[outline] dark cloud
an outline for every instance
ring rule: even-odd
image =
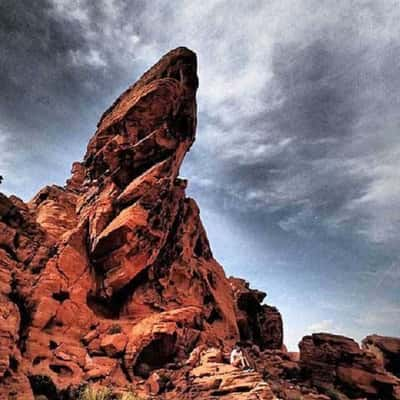
[[[0,113],[16,128],[23,131],[26,127],[32,132],[42,128],[50,122],[63,117],[63,109],[75,107],[74,102],[80,103],[81,99],[73,98],[72,93],[76,93],[84,78],[83,71],[74,71],[71,65],[70,53],[80,48],[84,43],[79,25],[71,22],[64,24],[60,24],[50,15],[51,7],[48,1],[36,1],[26,2],[18,1],[2,1],[0,5],[0,17],[1,63],[0,84],[5,95],[0,98]]]
[[[284,101],[281,107],[271,116],[278,131],[294,136],[299,139],[311,139],[342,138],[351,134],[357,111],[355,100],[356,83],[352,81],[352,77],[342,72],[348,68],[349,56],[338,50],[337,43],[330,43],[326,40],[320,39],[304,47],[277,45],[273,57],[273,71],[281,89]]]
[[[341,163],[343,150],[351,140],[360,112],[357,103],[358,89],[353,77],[343,73],[356,58],[354,55],[350,56],[343,47],[339,49],[338,44],[320,39],[306,46],[275,44],[272,60],[272,71],[274,75],[274,86],[279,91],[280,101],[278,106],[271,110],[267,100],[270,84],[265,87],[265,109],[255,115],[240,122],[239,129],[243,134],[239,146],[244,148],[226,159],[223,165],[220,179],[225,180],[225,186],[232,189],[246,201],[265,206],[264,212],[284,208],[289,212],[299,212],[306,208],[312,225],[314,216],[321,218],[328,217],[353,198],[359,198],[364,192],[369,181],[367,177],[352,176]],[[256,153],[246,153],[246,146],[243,142],[249,135],[254,135]],[[228,132],[232,127],[228,125],[221,128]],[[307,219],[298,222],[307,223]]]
[[[317,39],[308,43],[301,37],[295,41],[274,43],[272,54],[272,81],[266,82],[260,97],[262,105],[256,113],[237,121],[214,120],[213,124],[222,132],[237,132],[230,149],[222,149],[221,163],[218,165],[226,196],[233,196],[237,201],[224,203],[243,207],[243,203],[250,204],[267,213],[282,209],[287,210],[281,226],[299,231],[313,231],[316,218],[327,228],[340,226],[355,233],[369,234],[369,228],[360,229],[360,225],[373,225],[378,221],[368,220],[369,208],[362,216],[355,210],[348,210],[358,201],[367,197],[370,190],[376,182],[377,176],[368,169],[368,159],[377,151],[376,140],[380,137],[381,151],[388,154],[391,140],[396,140],[388,128],[393,123],[394,93],[398,93],[398,81],[394,76],[400,67],[395,61],[398,47],[390,40],[383,45],[353,33],[345,42],[343,33],[348,34],[345,21],[341,21],[329,31],[321,30],[316,31]],[[278,101],[271,108],[271,90],[277,92]],[[395,189],[392,194],[396,199],[399,192]],[[377,121],[375,115],[382,113]]]

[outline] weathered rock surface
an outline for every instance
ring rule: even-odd
[[[362,342],[362,348],[373,353],[384,368],[395,375],[400,378],[400,338],[388,337],[376,335],[372,335],[366,337]]]
[[[259,373],[254,371],[243,371],[223,362],[223,356],[220,349],[212,348],[208,348],[201,353],[198,361],[190,371],[186,382],[178,388],[176,392],[177,398],[188,399],[222,399],[263,400],[277,400],[268,384],[264,381]]]
[[[86,381],[122,388],[153,376],[152,388],[167,389],[158,381],[154,371],[167,367],[174,370],[183,364],[194,347],[205,344],[229,351],[233,343],[239,339],[254,340],[263,347],[279,347],[282,343],[282,328],[279,314],[275,309],[259,305],[264,296],[252,295],[251,304],[258,306],[255,316],[238,300],[222,268],[213,258],[195,201],[185,196],[186,181],[179,177],[179,168],[195,137],[197,76],[196,55],[187,49],[179,48],[167,54],[135,84],[122,94],[102,116],[82,163],[73,163],[72,174],[65,187],[46,186],[27,204],[14,197],[0,196],[0,398],[31,398],[40,394],[53,400],[68,392],[70,387]],[[235,372],[226,364],[220,371],[222,382],[218,390],[221,394],[234,392]],[[243,391],[258,392],[258,374],[240,375]],[[239,332],[238,324],[244,317],[247,333]],[[193,371],[193,379],[203,379]]]
[[[283,327],[281,315],[277,309],[268,305],[262,304],[266,294],[260,291],[250,289],[248,282],[242,279],[231,277],[229,280],[233,291],[238,324],[241,341],[249,341],[254,344],[258,345],[261,350],[266,349],[281,349],[283,344]]]
[[[351,398],[385,399],[386,400],[399,399],[400,380],[385,369],[383,364],[372,351],[363,351],[354,340],[343,336],[321,333],[304,337],[300,343],[300,361],[303,371],[308,374],[313,385],[330,390],[337,388]],[[376,342],[385,342],[384,338],[376,338]],[[366,343],[374,341],[370,339],[366,339]]]

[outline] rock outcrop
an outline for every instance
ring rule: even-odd
[[[383,365],[372,351],[363,351],[354,340],[343,336],[322,333],[304,337],[300,343],[300,361],[303,372],[309,376],[312,385],[331,391],[337,389],[351,398],[360,398],[394,400],[400,399],[400,380],[385,369]],[[379,338],[371,339],[365,340],[368,344],[374,341],[380,343],[389,342],[388,338]]]
[[[237,399],[254,400],[260,399],[267,400],[277,400],[269,386],[258,372],[252,371],[242,371],[224,362],[224,358],[220,349],[208,348],[201,353],[198,363],[194,364],[188,375],[188,381],[185,386],[185,390],[177,397],[184,399],[207,399],[217,398],[223,400]]]
[[[249,284],[245,280],[231,277],[229,280],[233,291],[235,303],[235,308],[241,341],[248,341],[258,346],[261,350],[266,349],[281,349],[283,344],[283,327],[281,315],[276,308],[262,303],[267,294],[258,290],[253,290],[249,288]]]
[[[179,168],[195,137],[196,123],[196,91],[198,86],[196,55],[187,49],[179,48],[167,54],[136,83],[120,96],[103,115],[89,144],[83,162],[73,164],[72,175],[65,187],[46,186],[27,205],[16,198],[0,197],[0,397],[32,399],[35,394],[54,399],[66,394],[74,386],[86,381],[122,388],[148,378],[161,368],[178,368],[188,357],[194,347],[205,344],[227,351],[239,339],[254,340],[263,348],[280,347],[282,343],[282,324],[277,310],[260,304],[264,296],[250,290],[241,283],[243,293],[238,295],[212,254],[196,203],[185,195],[186,180],[179,178]],[[229,380],[235,374],[230,370],[221,374]],[[243,390],[255,391],[257,385],[248,384]],[[191,372],[196,382],[203,378]],[[255,315],[249,307],[258,307]],[[219,392],[230,392],[222,387]]]
[[[362,342],[362,348],[367,351],[372,352],[383,367],[388,371],[400,378],[400,338],[388,337],[381,336],[377,335],[370,335],[365,338]]]

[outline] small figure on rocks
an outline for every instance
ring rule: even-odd
[[[251,371],[253,370],[250,365],[249,361],[247,359],[244,355],[242,350],[239,344],[236,344],[233,349],[230,355],[230,364],[236,368],[240,368],[244,370]]]

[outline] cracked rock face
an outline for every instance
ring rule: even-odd
[[[73,164],[72,175],[65,187],[46,186],[27,204],[14,197],[0,197],[0,397],[32,399],[35,394],[53,399],[86,380],[121,388],[150,376],[153,370],[167,366],[179,365],[195,347],[203,344],[227,349],[238,339],[255,340],[262,347],[279,348],[282,344],[282,328],[279,312],[260,305],[262,298],[255,293],[243,295],[258,307],[257,316],[251,315],[246,305],[239,305],[233,289],[222,268],[213,258],[196,202],[185,195],[186,181],[179,177],[180,164],[194,142],[196,126],[196,92],[198,84],[195,53],[179,47],[166,55],[115,101],[102,117],[88,147],[83,162]]]

